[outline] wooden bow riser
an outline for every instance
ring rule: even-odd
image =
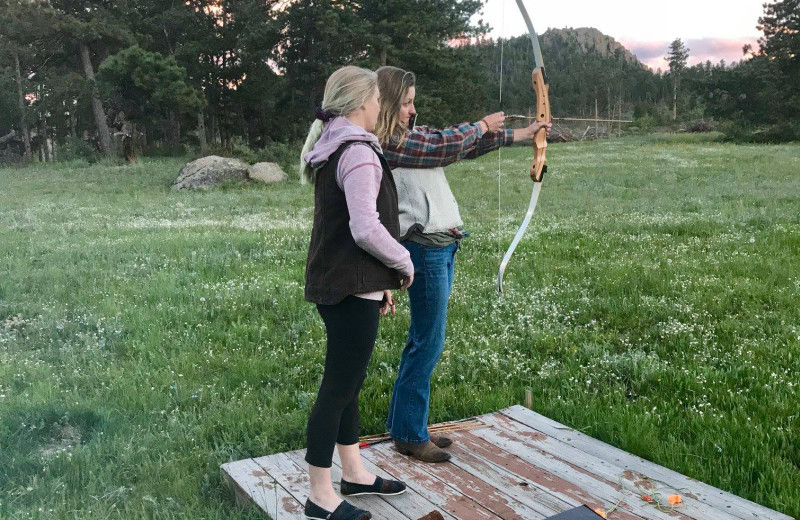
[[[536,94],[537,106],[536,121],[544,123],[548,123],[552,120],[549,101],[549,85],[545,82],[543,69],[537,66],[532,73],[532,86]],[[533,140],[534,158],[530,171],[530,176],[534,182],[541,182],[544,174],[547,170],[546,161],[547,135],[546,130],[543,128],[538,131]]]

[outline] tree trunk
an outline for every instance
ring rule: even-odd
[[[91,85],[92,89],[92,107],[98,131],[101,149],[105,155],[113,155],[113,146],[110,131],[106,119],[106,115],[95,84],[94,72],[90,57],[88,45],[82,41],[78,42],[82,62],[85,74]]]
[[[40,124],[40,136],[41,156],[43,162],[50,162],[51,160],[50,149],[49,151],[48,140],[47,127],[46,120],[42,116]]]
[[[599,139],[599,130],[598,123],[599,117],[598,100],[596,96],[595,98],[595,139]]]
[[[20,125],[23,136],[24,146],[25,147],[24,156],[26,160],[31,160],[31,148],[30,133],[26,116],[26,107],[22,85],[21,71],[19,55],[15,50],[14,54],[16,70],[16,79],[18,98],[18,105],[20,113]]]
[[[174,147],[180,146],[181,140],[181,125],[180,116],[174,111],[169,111],[168,130],[168,140],[170,144]]]
[[[211,110],[210,119],[210,129],[211,139],[213,144],[218,144],[219,142],[217,138],[217,120],[215,112]]]
[[[385,49],[382,49],[380,54],[381,66],[386,66],[387,62],[387,53]]]
[[[675,78],[673,82],[673,118],[672,116],[673,121],[676,121],[677,117],[677,79]]]
[[[136,146],[137,129],[135,124],[126,119],[122,121],[121,128],[121,143],[123,156],[127,162],[134,163],[138,161]]]
[[[140,127],[138,125],[136,128],[137,133],[136,138],[136,143],[139,147],[138,149],[144,153],[146,153],[148,148],[148,135],[152,133],[152,129],[147,126],[149,125],[144,125]]]
[[[208,148],[206,136],[205,125],[203,110],[201,108],[198,112],[198,122],[197,131],[200,147],[200,151],[202,156],[206,156],[208,153]]]
[[[9,133],[4,136],[0,137],[0,145],[2,145],[16,137],[16,131],[12,128]]]
[[[607,119],[611,120],[613,117],[612,112],[613,112],[611,104],[611,97],[610,84],[607,88],[607,95],[608,111],[609,115]],[[605,125],[607,134],[607,138],[610,139],[612,125],[609,121]]]
[[[77,129],[77,119],[75,113],[75,108],[73,105],[73,108],[69,110],[69,119],[70,135],[73,140],[78,140]]]

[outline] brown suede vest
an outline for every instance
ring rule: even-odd
[[[400,275],[398,271],[391,269],[357,245],[349,228],[350,217],[344,192],[337,184],[336,176],[339,159],[346,148],[361,141],[343,143],[316,172],[314,219],[306,269],[305,299],[318,304],[329,305],[338,303],[350,295],[400,288]],[[397,191],[390,167],[382,155],[376,152],[384,171],[376,203],[380,222],[396,240],[399,236],[399,224]]]

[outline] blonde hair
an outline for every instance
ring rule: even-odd
[[[401,143],[405,137],[408,129],[405,123],[400,120],[400,108],[409,88],[415,85],[416,78],[414,74],[399,68],[390,66],[385,66],[376,70],[380,95],[380,112],[375,131],[381,146],[385,147],[391,142]]]
[[[377,86],[377,74],[370,70],[353,66],[345,66],[336,71],[327,79],[321,109],[334,116],[347,116],[361,107],[374,93]],[[311,126],[300,156],[300,179],[302,184],[314,181],[312,168],[304,160],[305,155],[312,150],[319,139],[326,123],[317,118]]]

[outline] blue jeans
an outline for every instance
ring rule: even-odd
[[[399,370],[394,386],[386,426],[392,438],[405,443],[422,444],[429,442],[427,426],[428,418],[431,376],[444,348],[447,307],[453,283],[455,257],[459,244],[455,243],[444,247],[427,246],[411,242],[403,242],[404,247],[410,252],[415,272],[414,282],[408,290],[410,303],[411,320],[406,345],[402,354]]]

